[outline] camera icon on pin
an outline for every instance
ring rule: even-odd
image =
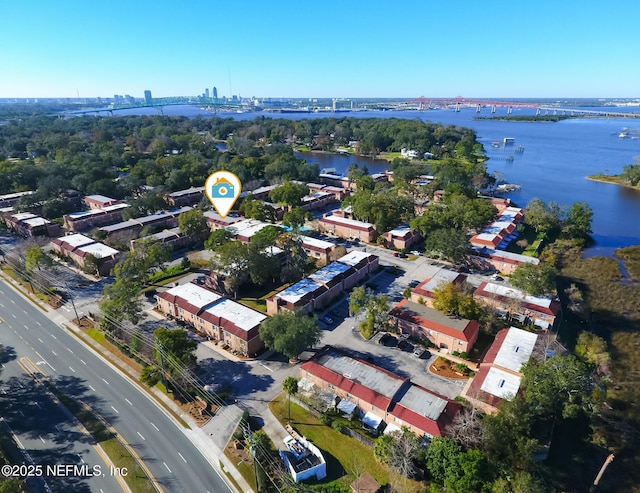
[[[222,178],[217,181],[211,187],[211,198],[233,198],[235,195],[235,191],[234,187],[230,182],[223,178]]]

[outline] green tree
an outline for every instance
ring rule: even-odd
[[[561,218],[561,211],[559,206],[554,202],[550,202],[546,205],[541,199],[533,198],[527,205],[524,210],[525,216],[525,223],[531,226],[539,233],[546,233],[560,226]]]
[[[297,394],[298,390],[298,380],[294,377],[288,376],[283,382],[283,390],[287,393],[288,397],[288,423],[290,422],[291,414],[291,396]]]
[[[188,368],[193,368],[196,364],[196,358],[195,353],[198,343],[189,336],[188,331],[181,329],[168,329],[164,327],[160,327],[154,331],[155,341],[155,353],[156,359],[160,364],[164,364],[171,374],[176,374],[180,371],[176,362],[178,362]]]
[[[469,248],[469,243],[466,234],[460,230],[452,229],[436,229],[425,239],[425,251],[436,253],[445,258],[455,263],[461,261],[467,253]]]
[[[233,239],[233,234],[226,229],[222,228],[216,230],[212,232],[207,240],[205,240],[204,245],[206,249],[214,251],[219,247],[227,243]]]
[[[301,312],[283,311],[265,320],[260,327],[259,332],[261,338],[267,347],[274,350],[282,353],[292,360],[297,359],[298,355],[306,348],[314,346],[319,343],[321,339],[322,331],[315,319]]]
[[[578,358],[584,362],[594,365],[600,373],[607,373],[610,360],[610,355],[607,349],[607,344],[604,339],[590,332],[584,331],[579,333],[575,348],[575,353]]]
[[[159,367],[153,366],[146,366],[142,368],[140,376],[140,381],[146,385],[152,387],[156,385],[162,378],[162,373]]]
[[[280,273],[280,279],[283,283],[299,281],[304,275],[308,260],[308,256],[302,245],[302,238],[288,233],[281,233],[276,240],[276,245],[284,251],[284,259]]]
[[[537,265],[529,263],[525,263],[518,266],[511,275],[510,281],[513,286],[524,291],[529,294],[535,296],[539,296],[556,292],[556,284],[557,270],[552,266],[545,263],[541,263]]]
[[[304,225],[305,221],[309,220],[312,216],[309,212],[305,212],[299,207],[295,207],[286,212],[283,217],[283,225],[290,227],[295,230],[299,230],[300,227]]]
[[[140,286],[125,279],[116,277],[116,281],[103,287],[102,295],[98,305],[104,316],[101,323],[104,328],[113,328],[123,320],[127,320],[136,325],[143,318],[142,301],[139,296],[140,292]]]
[[[277,222],[277,215],[275,209],[270,205],[260,200],[250,197],[244,199],[239,209],[244,215],[245,217],[273,223]]]
[[[269,193],[270,199],[276,203],[286,205],[290,207],[299,207],[302,203],[302,198],[309,194],[309,187],[305,184],[288,181],[282,185],[275,188]]]
[[[624,166],[623,171],[620,177],[631,186],[636,186],[640,181],[640,163],[636,164],[631,164]]]
[[[33,246],[26,249],[25,254],[25,267],[27,272],[31,272],[44,266],[52,266],[52,261],[49,256],[45,253],[41,247],[37,246]]]
[[[259,248],[265,248],[270,246],[274,246],[279,235],[283,233],[283,229],[281,227],[273,225],[269,225],[256,232],[251,238],[251,244],[255,245]]]
[[[588,236],[592,232],[591,227],[593,212],[586,202],[576,202],[571,207],[562,227],[562,233],[569,238],[583,238]]]
[[[463,291],[457,284],[451,283],[442,283],[434,289],[433,300],[434,308],[448,315],[453,315],[472,320],[479,320],[484,313],[482,305],[475,301],[472,295]]]
[[[428,448],[426,456],[426,462],[427,468],[432,478],[440,484],[444,484],[446,477],[453,475],[448,470],[457,468],[457,461],[458,455],[462,452],[460,447],[453,439],[446,437],[434,437],[431,441]]]
[[[184,235],[188,236],[201,234],[209,230],[207,221],[202,212],[198,209],[195,208],[182,213],[178,217],[178,227]]]

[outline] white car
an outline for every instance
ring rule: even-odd
[[[410,251],[410,253],[417,256],[421,256],[422,254],[422,253],[416,250],[412,250],[414,251]]]

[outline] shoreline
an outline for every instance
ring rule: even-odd
[[[603,183],[616,185],[640,192],[640,186],[633,186],[626,183],[620,181],[619,175],[590,175],[585,178],[591,181]]]

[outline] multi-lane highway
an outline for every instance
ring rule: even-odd
[[[143,459],[160,486],[165,492],[212,493],[232,491],[208,461],[177,424],[142,391],[60,327],[47,318],[41,310],[25,300],[4,282],[0,281],[0,341],[16,361],[23,357],[29,358],[48,375],[63,392],[89,404],[110,422]],[[91,491],[121,491],[119,487],[108,486],[88,478]],[[29,442],[29,446],[39,450],[45,448],[46,443],[36,439]],[[93,457],[82,457],[86,462],[98,460]],[[29,410],[30,402],[24,402],[24,408]],[[2,374],[0,378],[6,381],[7,374]]]

